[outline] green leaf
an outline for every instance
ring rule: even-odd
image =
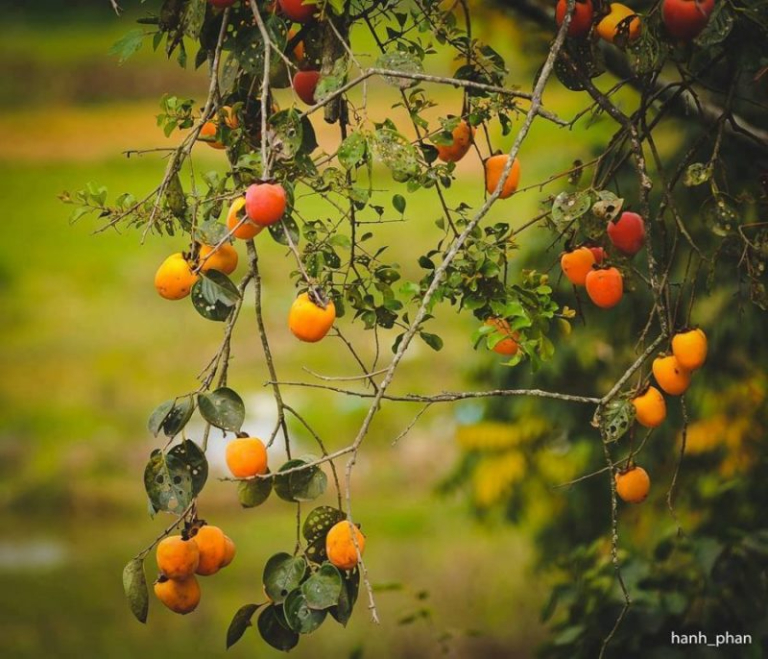
[[[109,49],[109,54],[118,56],[118,63],[122,64],[137,52],[142,46],[145,35],[144,30],[138,28],[130,31],[126,34]]]
[[[170,400],[163,403],[154,410],[151,415],[148,422],[148,428],[151,434],[156,437],[161,430],[168,437],[173,437],[181,431],[186,425],[191,417],[194,410],[194,402],[190,395],[182,398]]]
[[[123,584],[125,595],[128,600],[131,611],[140,623],[146,623],[149,603],[148,596],[148,591],[143,564],[143,559],[139,558],[133,558],[125,567],[123,571]]]
[[[735,20],[733,12],[728,3],[722,2],[715,3],[715,7],[705,27],[695,40],[696,44],[704,49],[708,49],[721,43],[728,37],[733,28]]]
[[[301,634],[309,634],[318,629],[325,619],[327,614],[326,610],[316,610],[309,607],[306,598],[300,590],[294,590],[287,598],[284,605],[284,614],[289,626],[292,630]]]
[[[282,499],[290,502],[311,501],[322,495],[327,487],[327,476],[317,465],[281,476],[280,472],[300,467],[314,461],[314,457],[289,460],[281,467],[274,479],[274,488],[277,495]]]
[[[412,74],[420,74],[424,72],[422,62],[415,54],[403,51],[397,50],[385,54],[380,57],[376,64],[377,68]],[[404,90],[417,85],[418,81],[408,78],[404,78],[392,76],[382,76],[386,83]]]
[[[404,136],[395,130],[388,128],[379,128],[373,135],[373,147],[376,155],[391,171],[396,181],[404,181],[419,173],[418,151]]]
[[[431,348],[436,351],[442,350],[444,344],[442,339],[437,335],[421,331],[419,334],[423,341]]]
[[[602,190],[597,193],[598,199],[592,207],[592,212],[598,219],[606,222],[615,220],[621,213],[624,203],[624,199],[619,197],[612,192],[607,190]],[[604,224],[599,224],[599,229],[600,235],[604,235],[605,229]]]
[[[254,478],[248,480],[240,481],[238,485],[238,498],[242,507],[247,508],[257,507],[263,504],[269,497],[273,488],[272,478]]]
[[[192,476],[185,463],[177,455],[164,453],[157,448],[152,454],[144,472],[144,482],[146,491],[154,511],[165,511],[180,514],[187,508],[193,497],[193,489]]]
[[[323,103],[346,84],[349,67],[349,60],[345,55],[335,60],[332,70],[322,76],[315,90],[315,98],[318,103]]]
[[[342,142],[337,155],[340,163],[345,169],[350,170],[354,169],[363,164],[368,150],[367,139],[364,133],[360,132],[353,132]]]
[[[630,429],[635,417],[635,410],[630,400],[626,399],[615,399],[606,406],[605,411],[601,418],[602,427],[607,441],[614,442],[621,438]]]
[[[183,21],[183,25],[184,33],[189,37],[196,40],[200,35],[204,23],[207,3],[207,0],[189,0],[184,12]]]
[[[344,585],[340,594],[338,605],[331,608],[329,611],[333,618],[343,626],[346,626],[352,614],[359,592],[360,576],[359,569],[355,568],[352,572],[345,572],[342,576]]]
[[[684,181],[684,185],[688,187],[694,187],[702,184],[711,179],[714,170],[711,164],[697,163],[693,163],[686,170]]]
[[[280,158],[285,159],[291,159],[298,153],[302,146],[303,140],[303,123],[300,115],[298,111],[294,109],[287,109],[278,112],[270,118],[269,122],[275,133],[275,137],[278,148]]]
[[[311,511],[305,520],[302,530],[303,535],[307,541],[306,556],[312,561],[319,564],[327,560],[326,547],[326,537],[329,530],[336,524],[345,519],[345,515],[341,510],[328,506],[321,506]]]
[[[555,222],[559,224],[569,224],[589,211],[592,206],[592,196],[587,192],[577,192],[573,193],[563,192],[556,197],[552,207],[552,217]]]
[[[198,405],[200,412],[204,419],[214,426],[221,429],[239,432],[245,419],[245,406],[239,395],[231,389],[223,387],[209,394],[198,394]]]
[[[200,241],[210,245],[215,245],[225,238],[228,232],[228,231],[224,225],[214,219],[206,221],[197,228],[197,234]]]
[[[318,538],[322,538],[324,540],[329,530],[336,524],[344,520],[346,516],[341,510],[328,506],[319,506],[311,511],[307,516],[302,527],[302,534],[307,541],[311,542]]]
[[[399,213],[404,214],[406,207],[406,200],[401,194],[397,194],[393,196],[392,202],[394,207]]]
[[[240,73],[240,64],[238,59],[234,53],[230,53],[223,66],[220,74],[219,83],[222,90],[229,90],[234,89],[238,77]]]
[[[628,44],[626,50],[629,63],[634,72],[638,75],[643,75],[657,70],[662,66],[669,50],[668,42],[657,39],[657,34],[654,30],[645,28],[641,32],[640,37]]]
[[[737,226],[740,222],[742,215],[734,200],[722,194],[717,194],[710,198],[706,203],[703,213],[704,220],[714,234],[723,237],[733,234],[736,230]]]
[[[271,605],[265,608],[260,615],[257,622],[258,630],[264,641],[274,648],[281,651],[287,652],[296,647],[299,641],[299,635],[289,629],[279,620],[284,617],[281,608]]]
[[[300,232],[297,224],[292,216],[285,216],[282,220],[269,226],[268,229],[273,239],[280,244],[288,246],[289,242],[285,234],[284,224],[287,228],[294,245],[298,245],[300,240]]]
[[[342,576],[338,569],[330,563],[325,563],[301,585],[301,591],[309,608],[317,610],[327,609],[338,604],[339,599],[343,585]]]
[[[179,459],[185,466],[191,477],[192,483],[192,495],[196,496],[202,491],[208,476],[208,463],[205,455],[201,448],[194,442],[190,440],[184,440],[181,444],[174,446],[169,452],[169,454]]]
[[[187,200],[177,171],[170,179],[165,192],[165,200],[170,211],[179,219],[184,220],[187,209]]]
[[[266,563],[263,574],[263,583],[265,591],[270,600],[277,604],[283,603],[288,594],[299,588],[307,568],[306,561],[301,557],[294,557],[284,552],[273,555]]]
[[[261,604],[246,604],[237,611],[232,620],[227,631],[226,642],[226,648],[228,649],[238,642],[248,627],[252,624],[251,620],[256,611],[260,608]]]
[[[209,270],[208,272],[202,273],[192,288],[191,297],[194,307],[204,318],[214,321],[222,322],[226,320],[240,297],[237,287],[225,274],[215,270]]]
[[[565,628],[556,635],[552,641],[554,645],[558,646],[569,645],[577,641],[587,629],[582,625],[573,625]]]

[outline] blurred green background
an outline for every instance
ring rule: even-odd
[[[124,563],[157,536],[169,519],[147,517],[141,472],[155,441],[146,430],[146,417],[159,402],[196,387],[195,377],[219,345],[222,326],[202,320],[187,302],[171,303],[158,298],[152,286],[153,273],[166,254],[186,247],[179,240],[150,238],[143,245],[138,231],[94,233],[99,224],[87,218],[72,226],[57,195],[91,181],[109,187],[111,198],[123,191],[146,194],[161,178],[165,163],[153,155],[125,158],[123,150],[172,144],[154,124],[163,92],[203,100],[205,80],[146,48],[121,67],[107,51],[133,24],[139,4],[125,2],[127,13],[118,19],[106,1],[85,3],[48,3],[33,9],[7,2],[0,48],[0,114],[4,137],[0,144],[0,310],[0,476],[0,657],[113,657],[224,656],[224,632],[239,605],[261,599],[260,570],[269,555],[293,547],[293,509],[276,499],[255,510],[240,510],[232,484],[222,482],[223,440],[214,437],[209,454],[213,472],[201,501],[200,515],[223,528],[238,544],[234,566],[202,583],[204,600],[192,617],[175,617],[152,598],[148,625],[134,621],[123,598],[120,575]],[[368,537],[367,560],[383,624],[374,626],[361,605],[346,630],[327,624],[293,653],[300,657],[481,657],[528,657],[543,635],[538,614],[548,589],[533,572],[532,546],[520,530],[499,523],[479,524],[469,513],[465,499],[436,495],[436,487],[457,460],[456,426],[478,421],[483,409],[471,403],[448,407],[434,406],[395,448],[390,444],[419,408],[387,405],[377,419],[355,471],[355,513]],[[313,379],[303,368],[329,375],[356,375],[355,364],[339,340],[300,346],[287,331],[285,319],[293,295],[287,251],[266,236],[260,237],[266,318],[281,379]],[[446,343],[441,354],[415,344],[395,383],[395,390],[426,393],[487,385],[496,360],[485,351],[472,350],[473,319],[448,309],[433,322]],[[256,434],[269,434],[275,417],[250,306],[235,333],[231,386],[245,396],[249,429]],[[602,127],[572,133],[539,121],[522,153],[524,186],[564,169],[606,137]],[[408,196],[409,222],[382,225],[376,239],[414,280],[421,275],[415,258],[439,240],[435,199],[429,191]],[[366,410],[365,401],[310,390],[287,389],[288,400],[314,424],[331,449],[348,445]],[[510,59],[511,80],[525,87],[532,80],[541,44],[503,15],[480,8],[478,32]],[[451,203],[477,204],[483,196],[480,160],[468,158],[448,195]],[[492,218],[520,225],[537,213],[540,192],[535,190],[494,208]],[[398,116],[396,91],[375,82],[369,112],[374,120]],[[579,97],[552,85],[546,105],[566,117],[581,109]],[[198,170],[224,168],[224,156],[201,144],[194,155]],[[228,656],[276,655],[251,633]],[[438,116],[460,111],[459,93],[436,89]],[[369,360],[374,354],[371,337],[345,319],[344,328]],[[548,246],[546,232],[530,231],[521,254]],[[329,211],[310,197],[299,203],[304,218]],[[321,144],[330,145],[336,134],[315,118]],[[432,65],[449,73],[452,61],[437,56]],[[313,448],[300,428],[292,428],[303,448]],[[544,269],[557,261],[553,250],[539,266]],[[498,138],[495,147],[509,148],[512,138]],[[384,337],[384,364],[393,337]]]

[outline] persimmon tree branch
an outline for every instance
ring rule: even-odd
[[[328,103],[344,95],[370,78],[375,76],[393,78],[405,79],[451,86],[457,88],[472,89],[530,101],[534,100],[532,94],[508,88],[495,86],[456,78],[372,67],[364,70],[356,77],[326,96],[320,101],[303,112],[303,116],[309,116],[328,105]],[[546,110],[539,103],[535,113],[560,126],[568,126],[567,122]]]

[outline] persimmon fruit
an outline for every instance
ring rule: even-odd
[[[266,447],[260,439],[252,437],[244,437],[231,440],[227,445],[225,452],[226,463],[231,473],[237,478],[249,478],[266,473],[268,461]]]
[[[648,473],[641,467],[633,466],[627,470],[615,474],[616,491],[619,497],[624,501],[630,503],[641,503],[647,498],[650,488],[650,479]]]
[[[435,146],[438,152],[438,156],[441,161],[448,163],[456,163],[463,159],[469,151],[473,142],[476,129],[463,119],[458,124],[452,131],[453,142],[449,145],[444,145],[436,144]]]
[[[604,309],[609,309],[614,307],[620,302],[623,297],[623,277],[620,271],[614,267],[598,269],[591,270],[586,276],[585,283],[587,294],[595,305]]]
[[[219,116],[223,114],[225,125],[232,130],[238,128],[239,124],[237,116],[230,106],[223,106],[219,113],[215,114],[213,118],[204,123],[199,134],[199,138],[205,138],[204,141],[211,147],[218,150],[222,150],[226,148],[222,141],[215,139],[218,131],[219,121]]]
[[[230,537],[225,535],[225,551],[223,559],[220,567],[222,568],[226,567],[231,564],[235,557],[236,553],[236,548],[235,544]]]
[[[640,35],[641,27],[641,23],[640,19],[632,9],[620,3],[611,3],[609,13],[603,17],[597,25],[596,30],[601,38],[610,43],[614,43],[619,33],[618,25],[633,15],[636,17],[629,22],[628,34],[630,42],[636,40]]]
[[[642,248],[645,242],[646,234],[644,219],[636,213],[630,212],[624,212],[616,222],[612,221],[607,224],[607,233],[612,244],[622,253],[631,256],[637,254]]]
[[[193,271],[193,267],[182,252],[171,255],[165,259],[155,274],[154,284],[159,296],[169,300],[179,300],[188,296],[199,277]]]
[[[506,356],[514,356],[519,350],[519,345],[517,340],[519,336],[517,332],[511,332],[509,322],[502,318],[487,318],[485,324],[495,328],[495,330],[505,336],[494,345],[492,350],[498,354]]]
[[[706,26],[715,7],[715,0],[663,0],[662,7],[662,19],[667,33],[676,40],[690,41],[700,34]]]
[[[328,532],[326,539],[326,553],[330,562],[336,567],[343,570],[352,570],[358,563],[358,553],[355,544],[355,538],[362,556],[365,546],[365,537],[358,527],[346,520],[344,520],[334,525]],[[352,529],[354,529],[354,540],[353,538]]]
[[[600,246],[591,246],[587,248],[592,252],[595,260],[596,265],[601,265],[605,260],[608,257],[604,248]]]
[[[568,280],[575,286],[585,286],[587,275],[591,272],[596,262],[594,254],[588,247],[581,247],[569,252],[564,253],[561,257],[561,269]]]
[[[279,221],[283,216],[287,207],[287,196],[285,190],[281,184],[261,183],[249,185],[246,191],[245,198],[245,207],[246,213],[251,222],[261,227],[269,226]]]
[[[156,550],[156,559],[158,568],[162,574],[171,579],[184,579],[194,574],[199,564],[200,557],[199,548],[195,541],[185,539],[180,535],[173,535],[165,538],[158,543]]]
[[[199,563],[195,573],[202,576],[209,576],[218,572],[224,562],[227,555],[226,537],[220,528],[212,525],[205,525],[199,528],[193,539],[199,550]]]
[[[304,0],[278,0],[280,8],[285,16],[291,20],[302,24],[307,23],[313,19],[318,8],[317,4],[304,4]]]
[[[589,33],[592,23],[594,15],[594,10],[592,0],[576,0],[574,9],[567,33],[568,37],[584,37]],[[557,26],[562,25],[564,19],[567,11],[567,0],[558,0],[555,17]]]
[[[679,364],[684,368],[692,372],[702,367],[706,360],[708,349],[708,343],[706,335],[701,329],[696,329],[676,334],[672,340],[672,351]]]
[[[647,428],[654,428],[660,426],[666,418],[667,412],[665,399],[659,390],[655,387],[649,386],[646,391],[635,397],[631,401],[636,413],[635,417],[638,423]]]
[[[500,182],[509,158],[507,155],[500,154],[492,156],[485,161],[485,166],[486,188],[488,194],[493,194],[496,190]],[[518,158],[515,158],[508,176],[499,197],[501,199],[505,199],[509,197],[517,190],[520,177],[520,164]]]
[[[249,219],[245,218],[247,220],[241,224],[240,223],[244,218],[240,215],[246,205],[246,197],[240,197],[233,202],[228,212],[227,219],[227,227],[234,237],[244,240],[252,239],[262,231],[263,227],[255,224]]]
[[[316,104],[315,92],[321,76],[320,71],[310,70],[298,71],[293,78],[293,84],[294,90],[300,99],[306,104],[311,106]]]
[[[199,584],[195,576],[193,575],[185,579],[181,580],[170,579],[164,576],[159,577],[154,586],[154,592],[157,597],[167,608],[176,613],[184,615],[189,613],[195,610],[199,603],[201,598],[201,592]]]
[[[318,342],[327,335],[336,319],[336,312],[334,302],[330,299],[324,309],[311,299],[309,294],[305,292],[299,295],[291,306],[288,322],[291,332],[302,341],[312,343]]]
[[[225,145],[219,140],[215,140],[218,129],[217,124],[213,121],[206,121],[202,127],[199,134],[200,138],[205,138],[205,143],[212,148],[219,150],[225,149]]]
[[[671,395],[678,396],[683,394],[689,388],[691,381],[691,372],[682,366],[674,355],[660,356],[655,359],[652,366],[653,375],[662,390]]]
[[[201,265],[200,268],[202,272],[206,272],[210,270],[216,270],[228,275],[233,273],[236,269],[238,265],[239,257],[236,249],[230,243],[224,243],[214,251],[214,246],[204,244],[200,246],[198,257]]]

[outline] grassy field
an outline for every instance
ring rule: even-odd
[[[255,511],[239,511],[231,484],[221,483],[223,442],[215,437],[211,447],[212,478],[202,503],[201,515],[225,528],[238,544],[239,555],[231,569],[204,582],[204,602],[192,618],[177,619],[153,602],[148,626],[142,627],[131,618],[121,593],[120,572],[125,561],[154,538],[167,520],[146,518],[141,472],[155,442],[145,430],[145,419],[156,403],[196,387],[195,377],[218,346],[222,326],[202,320],[187,302],[169,303],[156,297],[151,277],[165,254],[185,247],[179,240],[150,238],[143,246],[136,231],[91,234],[99,225],[86,218],[72,227],[57,194],[95,180],[113,193],[150,191],[162,175],[163,161],[152,157],[125,159],[120,151],[165,143],[153,121],[160,89],[199,90],[199,78],[182,78],[171,64],[156,67],[148,50],[120,70],[103,53],[128,26],[72,16],[42,34],[38,22],[18,19],[0,48],[8,67],[1,81],[0,120],[15,131],[0,144],[0,240],[5,247],[0,264],[0,365],[0,519],[6,531],[0,541],[0,656],[23,658],[52,657],[224,656],[224,630],[237,606],[260,598],[260,567],[270,554],[292,547],[293,513],[277,501]],[[487,528],[473,521],[462,502],[435,497],[433,487],[455,460],[454,430],[463,408],[433,409],[396,449],[388,446],[418,409],[384,406],[355,474],[356,513],[369,537],[368,561],[374,583],[391,585],[378,595],[383,625],[373,628],[362,606],[345,632],[329,625],[297,649],[298,656],[399,657],[453,656],[527,657],[541,634],[537,621],[543,592],[527,565],[532,551],[522,534],[509,527]],[[284,326],[292,296],[291,265],[285,249],[263,236],[259,244],[263,265],[267,322],[282,379],[312,379],[303,368],[335,376],[355,374],[355,366],[339,340],[316,346],[297,345]],[[416,344],[394,385],[397,390],[430,392],[467,386],[476,365],[492,362],[490,355],[471,352],[472,320],[447,309],[434,321],[446,343],[440,355]],[[231,385],[244,396],[249,410],[248,425],[255,433],[269,433],[275,414],[263,383],[268,380],[249,307],[236,334]],[[408,196],[409,222],[383,225],[376,241],[391,245],[408,278],[419,277],[416,256],[439,239],[435,198],[429,193]],[[288,397],[315,425],[331,449],[347,445],[366,409],[364,401],[292,388]],[[540,122],[525,148],[523,184],[533,183],[590,152],[588,142]],[[475,160],[462,165],[450,202],[476,204],[482,199],[482,166]],[[534,191],[495,208],[491,218],[520,224],[536,213],[540,192]],[[392,91],[377,85],[371,115],[382,118],[391,114]],[[579,104],[554,87],[547,104],[567,117]],[[254,637],[243,642],[229,656],[274,656]],[[199,169],[223,167],[221,156],[202,146],[195,156]],[[373,354],[372,338],[355,326],[344,326],[368,358]],[[300,207],[305,218],[329,212],[310,197]],[[397,622],[424,608],[424,615],[411,625]],[[323,144],[333,139],[327,127],[317,125]],[[526,247],[543,243],[535,231],[526,237]],[[452,92],[440,97],[443,106],[459,103]],[[21,70],[37,84],[18,78]],[[310,441],[295,429],[306,449]]]

